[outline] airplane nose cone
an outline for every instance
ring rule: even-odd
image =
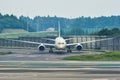
[[[60,45],[56,47],[59,49],[65,49],[65,45]]]

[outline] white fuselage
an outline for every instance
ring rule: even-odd
[[[62,50],[66,48],[66,42],[64,38],[62,37],[57,37],[55,40],[55,48],[59,50]]]

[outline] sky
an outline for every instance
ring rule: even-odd
[[[55,15],[59,17],[72,18],[80,17],[83,16],[88,17],[88,16],[92,17],[107,16],[116,15],[120,15],[120,0],[0,0],[0,13],[5,14],[12,14],[17,16],[18,17],[22,15],[31,17],[32,18],[36,16],[55,16]]]

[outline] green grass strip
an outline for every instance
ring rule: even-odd
[[[102,54],[97,54],[89,55],[85,55],[73,56],[65,57],[64,60],[76,60],[89,61],[97,60],[98,61],[119,61],[120,59],[120,52],[116,51],[117,52],[106,52]]]
[[[0,52],[0,56],[1,55],[13,54],[12,52]]]

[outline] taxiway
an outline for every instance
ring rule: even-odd
[[[86,55],[93,54],[101,54],[101,52],[88,51],[74,52],[71,54],[49,54],[48,52],[44,52],[40,53],[36,50],[15,49],[0,49],[0,52],[13,52],[14,54],[5,55],[1,55],[0,58],[0,80],[120,80],[120,62],[118,61],[65,61],[61,59],[67,56],[79,55],[88,54]]]
[[[87,51],[74,51],[71,53],[50,53],[52,54],[48,53],[48,51],[47,50],[43,52],[41,52],[38,50],[33,50],[19,49],[0,49],[0,52],[11,52],[14,54],[4,55],[0,56],[0,61],[62,61],[63,58],[69,56],[81,55],[88,54],[88,55],[91,54],[101,54],[102,52]]]

